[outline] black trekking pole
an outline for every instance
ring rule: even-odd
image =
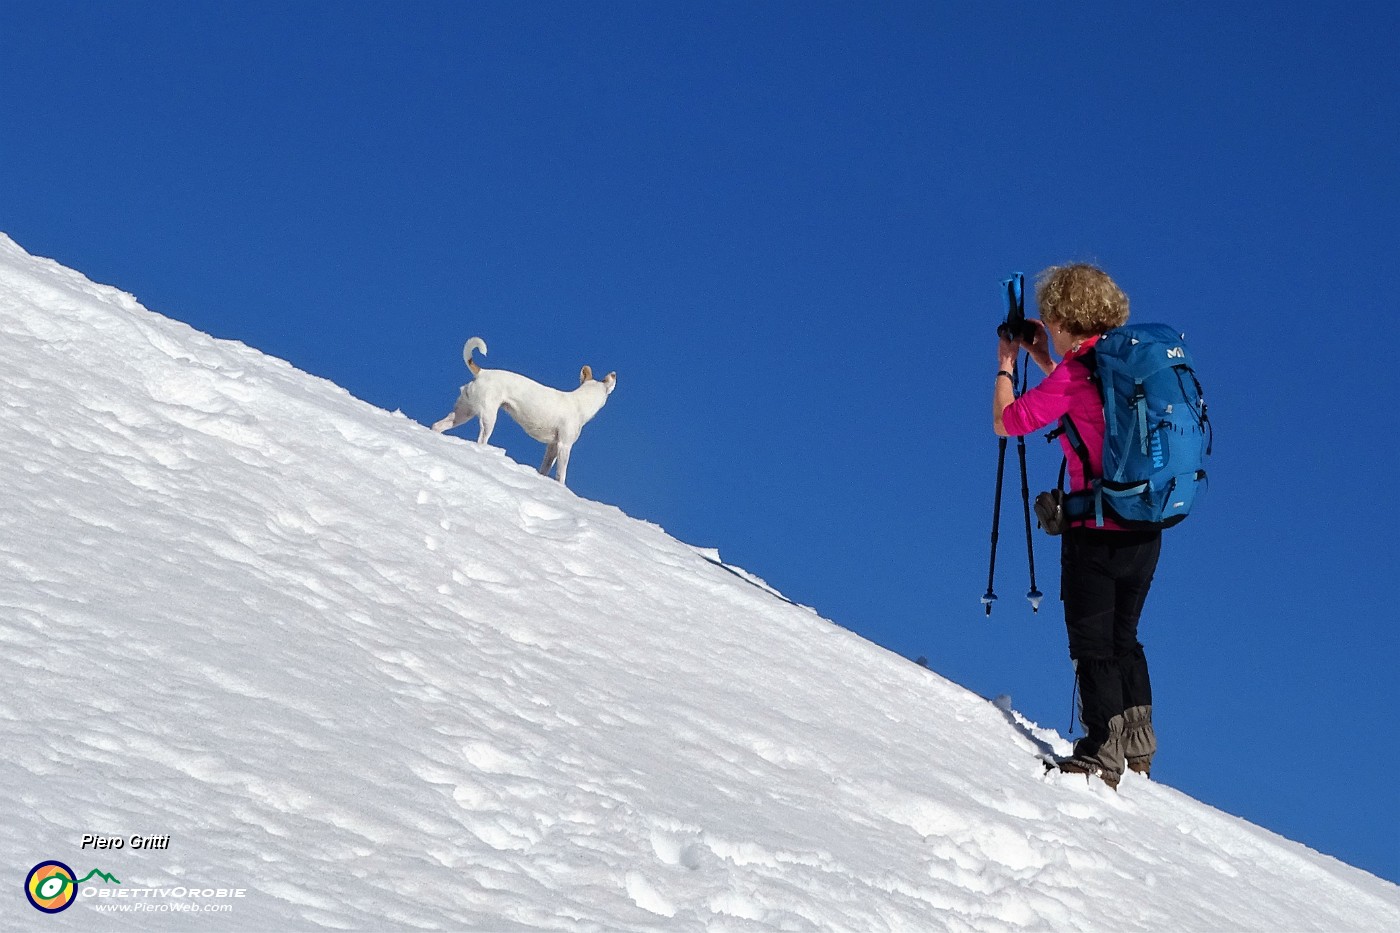
[[[1021,493],[1024,515],[1029,568],[1030,588],[1027,594],[1033,613],[1037,613],[1043,595],[1038,589],[1036,582],[1032,524],[1031,524],[1025,436],[1018,436],[1018,451],[1021,479]],[[1025,393],[1027,377],[1027,360],[1023,360],[1020,391],[1017,396]]]
[[[997,598],[993,588],[999,532],[999,519],[1002,496],[1004,468],[1007,441],[1007,437],[1000,437],[998,444],[998,456],[993,518],[990,538],[991,548],[989,567],[988,589],[981,601],[985,607],[986,616],[991,616],[992,604]]]
[[[1011,278],[1002,283],[1006,290],[1007,318],[998,328],[998,334],[1012,339],[1035,340],[1035,327],[1024,320],[1023,275],[1015,272]],[[1033,612],[1037,612],[1043,595],[1038,589],[1035,579],[1033,537],[1030,515],[1029,493],[1024,435],[1018,438],[1018,454],[1021,476],[1021,489],[1027,541],[1030,587],[1027,597],[1031,604]],[[987,617],[991,615],[992,603],[998,598],[994,592],[994,581],[997,545],[999,538],[999,522],[1007,438],[1000,436],[998,444],[998,465],[992,528],[988,589],[982,599]],[[1012,375],[1013,394],[1018,397],[1025,392],[1027,381],[1027,368],[1019,353]],[[1020,376],[1019,384],[1016,377],[1018,369]]]

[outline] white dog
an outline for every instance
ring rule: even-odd
[[[545,476],[557,462],[557,480],[565,485],[570,452],[584,425],[599,412],[616,385],[616,373],[611,373],[602,381],[593,380],[590,366],[582,366],[579,388],[566,392],[542,385],[524,376],[508,371],[482,369],[473,358],[473,349],[487,355],[486,343],[480,338],[475,336],[464,345],[463,357],[474,378],[462,388],[453,412],[433,425],[432,430],[440,433],[479,417],[478,443],[486,445],[494,428],[498,409],[503,408],[530,436],[546,445],[545,457],[538,471]]]

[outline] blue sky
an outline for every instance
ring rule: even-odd
[[[1400,388],[1391,348],[1400,253],[1400,75],[1392,61],[1400,8],[1391,3],[264,3],[49,3],[0,2],[0,228],[26,248],[132,292],[151,309],[269,352],[425,424],[444,415],[465,378],[460,345],[475,334],[490,344],[489,364],[568,387],[582,364],[619,373],[619,388],[574,451],[570,487],[722,553],[828,617],[989,697],[1006,692],[1029,717],[1065,730],[1072,700],[1052,540],[1037,538],[1038,583],[1050,596],[1038,617],[1029,614],[1018,502],[1008,493],[994,617],[983,617],[996,445],[988,419],[1002,278],[1071,259],[1101,262],[1131,296],[1134,320],[1167,320],[1189,335],[1217,428],[1210,494],[1187,523],[1170,532],[1141,633],[1153,666],[1161,781],[1387,878],[1400,881],[1397,607],[1396,441],[1385,413]],[[1059,456],[1035,435],[1029,441],[1032,491],[1053,485]],[[492,440],[532,466],[540,446],[503,423]]]

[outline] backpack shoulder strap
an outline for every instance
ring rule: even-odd
[[[1070,416],[1066,414],[1060,418],[1058,427],[1046,438],[1051,439],[1064,435],[1081,464],[1083,476],[1088,488],[1076,493],[1065,493],[1064,506],[1066,514],[1071,520],[1093,517],[1097,526],[1103,525],[1102,498],[1100,491],[1101,477],[1095,476],[1086,442]],[[1098,370],[1098,356],[1094,347],[1089,347],[1079,358],[1088,370],[1089,377],[1102,401],[1105,394],[1103,381]],[[1060,473],[1060,488],[1064,489],[1064,480],[1067,458],[1062,463]]]
[[[1068,414],[1061,416],[1059,422],[1059,427],[1046,438],[1055,439],[1061,435],[1065,436],[1080,462],[1083,468],[1083,474],[1086,481],[1093,479],[1093,471],[1087,446],[1071,418]]]
[[[1049,435],[1047,439],[1054,439],[1063,434],[1081,462],[1086,482],[1094,477],[1087,444],[1067,413],[1059,419],[1059,427]],[[1102,403],[1104,392],[1102,380],[1097,369],[1098,359],[1095,348],[1091,346],[1077,358],[1088,370],[1090,380],[1099,394]]]

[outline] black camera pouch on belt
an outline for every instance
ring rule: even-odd
[[[1034,504],[1034,508],[1040,527],[1052,536],[1059,536],[1069,527],[1069,519],[1064,510],[1064,492],[1060,488],[1037,494]]]

